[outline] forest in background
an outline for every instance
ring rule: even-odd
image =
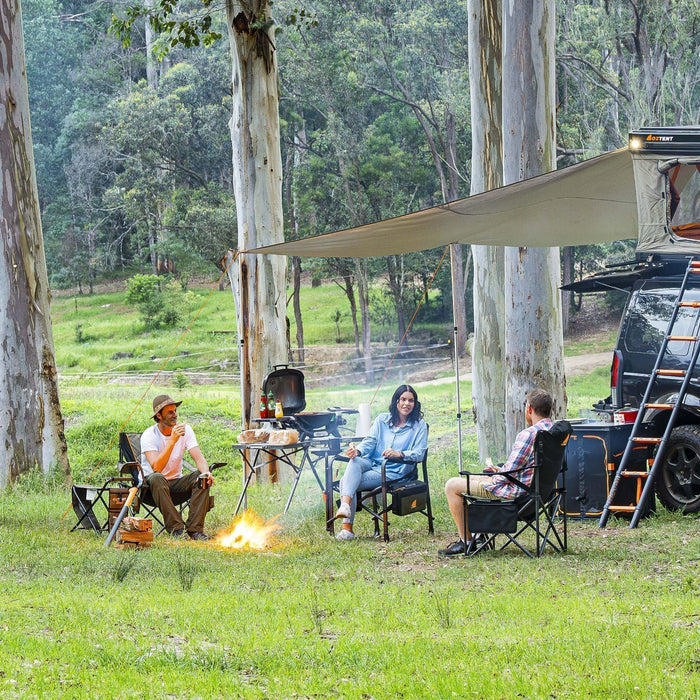
[[[49,0],[23,0],[23,11],[34,148],[49,276],[52,287],[76,287],[88,293],[97,281],[170,271],[184,281],[193,275],[212,273],[224,250],[237,247],[236,217],[231,184],[231,143],[229,131],[231,84],[229,47],[223,38],[208,47],[175,48],[166,53],[163,38],[147,39],[161,59],[155,65],[146,58],[147,32],[136,22],[128,48],[109,30],[113,14],[124,10],[116,4]],[[459,168],[459,198],[469,193],[470,132],[466,2],[410,0],[383,2],[313,0],[302,7],[290,0],[278,0],[273,6],[280,77],[280,101],[286,238],[305,237],[419,210],[444,201],[446,153],[455,148]],[[557,112],[558,168],[626,144],[627,130],[645,125],[697,123],[700,103],[697,39],[700,28],[700,6],[695,0],[607,1],[575,2],[557,1]],[[369,269],[389,287],[384,300],[400,316],[412,311],[441,255],[441,250],[373,260]],[[562,251],[565,274],[578,276],[607,263],[631,258],[634,249],[628,242],[602,246],[582,246]],[[329,278],[353,289],[353,268],[348,260],[304,261],[304,270],[317,279]],[[449,268],[443,265],[434,284],[449,301]],[[180,4],[184,18],[202,11],[200,1]],[[222,11],[213,15],[213,28],[225,35]],[[447,302],[432,312],[449,319],[451,306]]]

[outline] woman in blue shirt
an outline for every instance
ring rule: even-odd
[[[368,435],[357,446],[352,442],[346,453],[350,460],[339,485],[341,502],[335,518],[343,518],[343,527],[335,537],[340,540],[354,540],[353,523],[356,508],[356,491],[368,491],[381,486],[381,463],[386,460],[386,473],[388,481],[399,480],[410,475],[414,468],[413,462],[421,462],[427,448],[427,429],[415,389],[408,385],[402,385],[397,388],[392,397],[388,413],[381,413],[374,422]],[[391,459],[410,461],[405,463]]]

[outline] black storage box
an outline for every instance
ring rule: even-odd
[[[420,511],[426,507],[427,503],[427,486],[424,482],[416,481],[412,481],[392,489],[392,512],[397,515],[401,516]]]
[[[566,476],[566,512],[571,517],[598,517],[602,514],[612,482],[629,439],[633,427],[633,423],[619,424],[597,422],[585,423],[573,424],[573,431],[566,448],[567,471]],[[614,502],[615,505],[637,505],[637,479],[626,478],[621,480]],[[632,461],[627,468],[636,471],[647,471],[646,462],[650,455],[648,446],[641,444],[633,449]],[[645,508],[643,516],[648,516],[654,509],[654,499],[652,495]]]

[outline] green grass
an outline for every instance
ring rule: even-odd
[[[65,487],[31,474],[0,497],[0,583],[5,591],[0,629],[0,697],[189,698],[364,698],[505,697],[700,698],[700,643],[697,518],[660,513],[633,530],[614,518],[604,531],[593,521],[571,522],[568,553],[531,561],[516,550],[488,554],[473,560],[442,561],[435,553],[455,532],[442,493],[442,485],[457,469],[453,384],[428,384],[418,388],[431,428],[430,465],[437,534],[431,538],[422,515],[391,519],[392,542],[373,541],[368,517],[358,515],[356,542],[340,543],[326,535],[321,494],[309,473],[304,476],[273,547],[263,552],[233,552],[159,536],[151,548],[135,552],[103,548],[104,537],[85,530],[69,532],[75,521]],[[241,486],[241,468],[229,449],[238,431],[235,389],[201,385],[183,390],[182,416],[195,424],[206,454],[233,462],[216,480],[216,506],[207,519],[207,530],[217,532],[229,526]],[[68,441],[73,469],[82,477],[114,434],[124,408],[133,407],[136,388],[97,384],[63,387],[65,406],[70,409]],[[288,478],[280,486],[253,485],[248,505],[267,519],[281,514],[290,484]],[[604,371],[570,380],[568,390],[572,405],[584,404],[606,387]],[[370,389],[309,391],[309,400],[323,406],[340,393],[351,405],[371,398]],[[474,463],[477,453],[468,402],[464,401],[464,460]],[[115,447],[105,458],[103,476],[114,472]],[[374,409],[388,402],[390,389],[381,390]],[[135,422],[147,422],[148,410],[142,407]],[[464,381],[461,396],[471,397],[471,383]]]
[[[158,538],[152,548],[134,552],[102,548],[103,538],[86,531],[68,532],[74,518],[61,518],[67,498],[34,483],[0,498],[0,581],[5,592],[0,630],[0,697],[186,698],[371,697],[380,698],[504,697],[700,698],[697,519],[658,515],[631,532],[617,521],[601,532],[592,522],[574,522],[570,530],[570,553],[532,561],[516,551],[488,554],[473,560],[442,561],[434,552],[452,533],[439,485],[445,470],[438,465],[433,492],[438,516],[437,537],[428,536],[422,516],[393,518],[391,543],[371,540],[368,520],[358,517],[359,540],[340,544],[325,534],[319,492],[308,482],[281,523],[284,527],[273,548],[261,553],[224,551],[216,547]],[[208,522],[212,528],[223,526],[230,518],[239,483],[217,484],[217,504]],[[279,511],[285,487],[253,487],[250,504],[267,515]]]
[[[609,351],[615,346],[618,332],[616,328],[609,330],[605,330],[595,334],[591,337],[581,340],[566,341],[563,354],[567,357],[572,357]]]

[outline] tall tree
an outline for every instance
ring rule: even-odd
[[[559,249],[553,248],[507,247],[505,253],[506,304],[505,308],[506,400],[506,418],[507,438],[510,443],[524,423],[524,396],[529,389],[540,386],[553,394],[555,415],[565,415],[566,401],[561,310]],[[518,3],[503,3],[503,137],[504,185],[552,170],[555,166],[554,34],[555,22],[555,0],[522,0]]]
[[[0,264],[0,344],[2,355],[0,378],[0,398],[2,406],[0,421],[0,487],[16,479],[18,475],[33,468],[39,468],[46,472],[55,467],[66,477],[70,476],[58,391],[50,313],[50,303],[32,145],[20,0],[0,0],[0,194],[0,246],[2,253]]]
[[[480,458],[504,459],[506,451],[506,432],[503,417],[505,410],[504,250],[500,246],[472,246],[474,269],[473,297],[474,301],[473,380],[473,406]],[[469,61],[472,137],[472,156],[471,195],[499,187],[502,183],[501,88],[501,0],[468,0],[469,29]]]
[[[232,114],[230,125],[233,148],[233,179],[238,225],[238,248],[244,250],[283,241],[282,178],[283,173],[280,144],[278,77],[276,53],[273,41],[268,0],[226,0],[226,12],[232,60]],[[264,377],[275,365],[284,363],[287,357],[286,330],[286,258],[282,256],[252,256],[243,254],[232,268],[232,287],[235,296],[241,358],[241,384],[243,422],[248,425],[257,402]]]

